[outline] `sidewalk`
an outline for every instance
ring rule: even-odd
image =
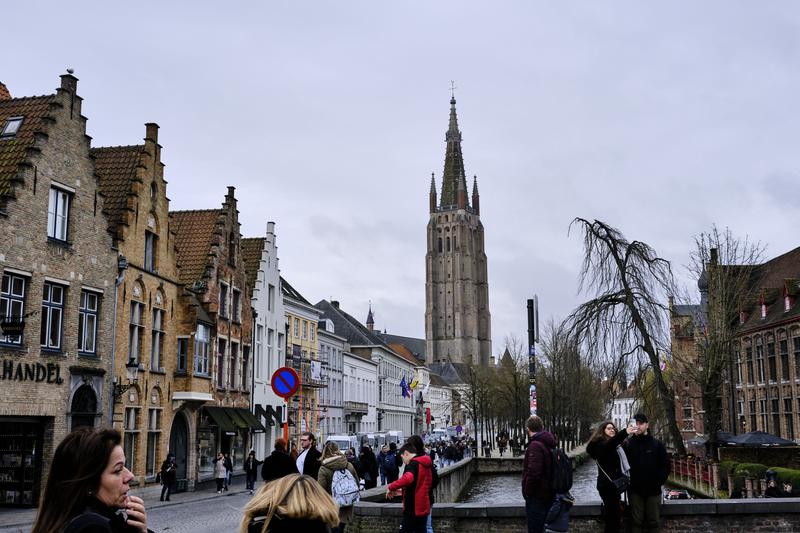
[[[148,491],[143,498],[147,510],[176,505],[219,498],[248,492],[244,487],[244,482],[233,487],[228,491],[218,495],[215,488],[203,488],[197,491],[172,494],[169,502],[160,502],[160,492]],[[23,529],[5,529],[8,528],[24,528],[25,532],[33,524],[36,514],[36,509],[12,509],[0,509],[0,531],[19,531]],[[140,496],[143,491],[133,488],[131,494]]]

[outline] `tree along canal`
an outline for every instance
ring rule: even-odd
[[[470,477],[469,481],[461,493],[458,501],[462,503],[481,503],[503,505],[525,504],[521,492],[522,474],[475,474]],[[573,475],[573,485],[570,491],[576,502],[585,503],[601,501],[596,489],[597,469],[595,461],[588,461],[577,467]]]

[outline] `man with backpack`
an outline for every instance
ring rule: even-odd
[[[556,449],[556,441],[553,434],[544,430],[542,420],[536,415],[527,418],[526,427],[529,439],[523,462],[522,493],[526,503],[526,510],[528,533],[543,533],[548,512],[555,497],[555,492],[551,484],[551,477],[553,470],[552,450]]]
[[[383,462],[383,468],[387,483],[391,483],[397,480],[399,476],[399,467],[397,463],[397,458],[398,460],[396,443],[391,442],[389,446],[389,450],[384,457]]]

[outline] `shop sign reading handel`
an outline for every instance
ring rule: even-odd
[[[60,375],[60,365],[55,363],[47,363],[46,365],[41,363],[22,363],[5,358],[2,362],[2,372],[0,372],[0,379],[8,381],[18,381],[45,382],[49,384],[62,384],[63,380]]]

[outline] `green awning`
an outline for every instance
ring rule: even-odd
[[[226,409],[225,408],[210,406],[205,406],[204,408],[214,425],[218,426],[223,433],[230,434],[237,434],[237,429],[233,422],[226,413]]]
[[[255,433],[260,433],[265,431],[265,427],[261,423],[249,410],[241,408],[236,409],[239,414],[248,424],[251,430]]]
[[[225,413],[231,420],[238,429],[249,429],[249,425],[241,416],[236,408],[225,407],[227,408],[223,408],[225,411]]]

